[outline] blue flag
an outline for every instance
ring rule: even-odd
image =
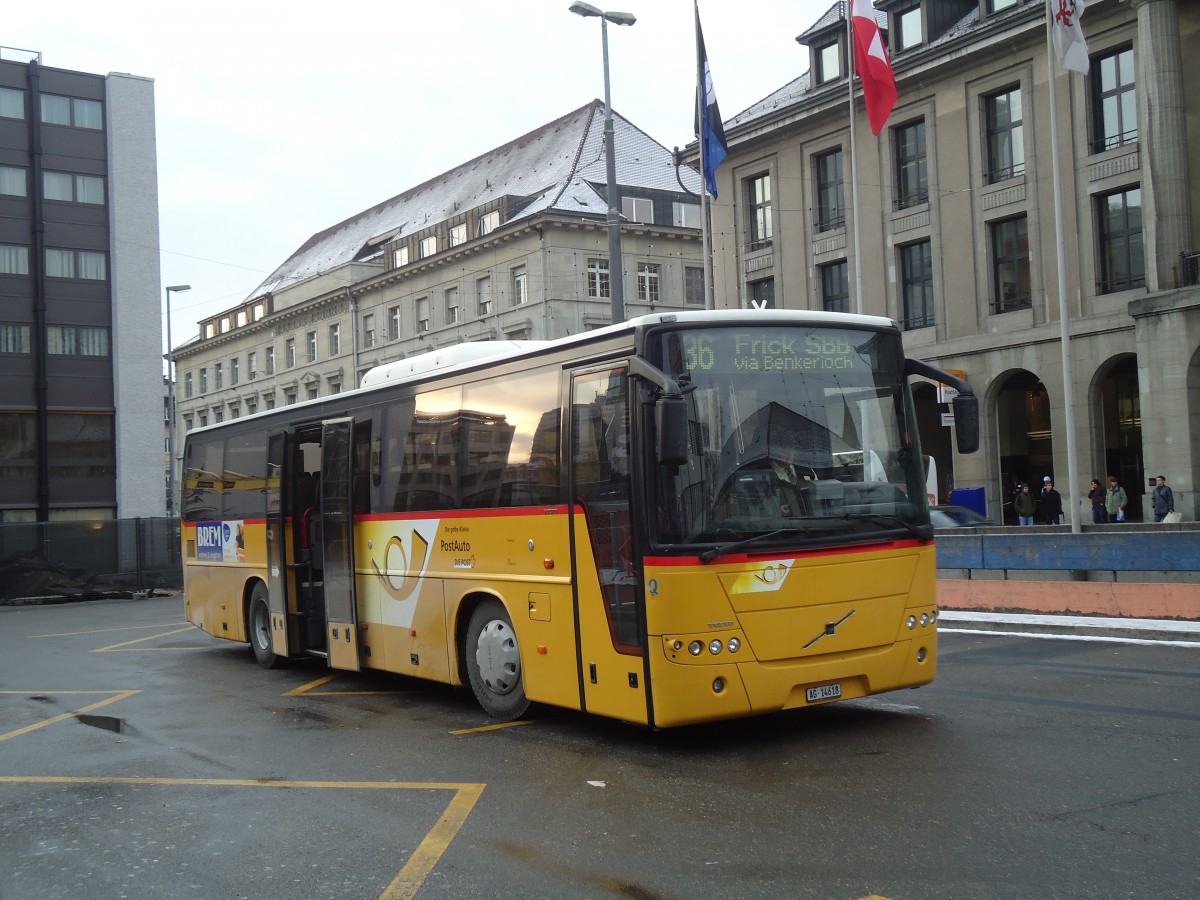
[[[698,137],[702,144],[702,159],[705,183],[710,196],[717,198],[716,169],[726,158],[728,151],[725,133],[712,82],[711,74],[697,8],[696,13],[696,32],[698,56],[698,75],[702,93],[698,118]]]

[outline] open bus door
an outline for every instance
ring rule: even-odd
[[[287,432],[280,431],[268,435],[266,494],[266,535],[267,543],[268,597],[273,653],[283,657],[289,656],[288,611],[288,587],[287,530],[285,526],[284,493],[283,489],[287,475],[286,460]]]
[[[359,671],[361,667],[359,653],[352,528],[352,440],[353,418],[323,421],[321,443],[320,538],[324,569],[324,594],[326,610],[326,633],[329,665],[333,668]]]

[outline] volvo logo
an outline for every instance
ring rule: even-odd
[[[838,621],[826,624],[824,630],[818,634],[801,648],[807,650],[820,640],[826,636],[831,636],[836,634],[837,628],[845,622],[855,614],[857,610],[851,610]]]

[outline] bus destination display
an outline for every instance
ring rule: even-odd
[[[861,361],[847,332],[831,330],[765,331],[767,330],[688,331],[682,335],[688,370],[709,372],[822,371],[854,369]]]

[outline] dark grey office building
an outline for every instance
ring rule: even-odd
[[[163,385],[159,292],[157,173],[153,81],[124,74],[97,75],[42,66],[39,54],[0,50],[0,522],[93,519],[164,514]]]

